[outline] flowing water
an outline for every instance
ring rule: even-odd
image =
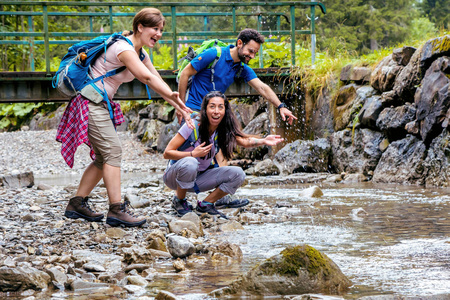
[[[147,291],[154,296],[160,290],[166,290],[188,299],[203,299],[208,292],[225,286],[257,264],[281,251],[288,246],[306,243],[323,252],[335,262],[354,284],[345,298],[356,298],[369,295],[394,294],[405,296],[423,296],[444,295],[450,299],[450,189],[428,189],[412,186],[388,185],[377,185],[370,183],[350,184],[325,185],[320,186],[324,194],[321,198],[306,198],[300,196],[301,191],[311,185],[247,186],[239,189],[237,195],[248,198],[252,201],[262,201],[273,207],[288,203],[290,207],[277,208],[277,214],[289,216],[288,220],[280,223],[265,223],[244,225],[244,230],[222,233],[213,233],[217,238],[238,244],[243,252],[243,259],[240,263],[236,262],[214,264],[210,261],[200,257],[190,260],[187,272],[175,273],[171,260],[153,266],[159,272]],[[39,181],[51,184],[54,178],[40,178]],[[74,178],[59,179],[61,185],[74,180]]]
[[[169,272],[154,282],[154,286],[163,285],[168,290],[191,299],[201,298],[202,294],[227,285],[233,279],[265,259],[278,253],[287,246],[306,243],[328,255],[355,284],[344,298],[354,298],[377,294],[395,294],[405,296],[450,295],[450,197],[447,189],[427,189],[411,186],[385,185],[367,184],[322,186],[323,196],[319,198],[305,198],[299,196],[301,190],[308,186],[288,186],[264,187],[258,186],[241,188],[238,193],[240,197],[247,197],[254,201],[261,200],[274,205],[281,202],[294,204],[292,208],[284,208],[284,212],[292,215],[287,222],[246,225],[244,230],[219,234],[221,238],[240,245],[244,256],[242,264],[213,265],[206,263],[198,263],[188,275],[179,275]],[[168,263],[167,270],[172,269]]]

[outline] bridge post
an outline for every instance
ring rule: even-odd
[[[175,6],[171,6],[171,10],[172,26],[172,40],[173,60],[173,69],[176,70],[178,69],[177,62],[178,64],[177,51],[177,39],[176,20],[176,8]]]
[[[316,43],[315,24],[315,6],[311,6],[311,57],[312,62],[313,66],[315,62],[315,53]]]
[[[295,66],[295,41],[296,43],[295,34],[295,7],[296,6],[292,5],[290,7],[290,16],[291,34],[291,56],[292,62],[291,60],[292,66]]]
[[[46,4],[44,2],[43,7],[44,27],[44,36],[45,50],[46,70],[47,76],[50,76],[51,72],[50,67],[50,58],[49,41],[49,37],[48,18],[48,8]]]

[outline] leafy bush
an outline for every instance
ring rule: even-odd
[[[31,119],[34,114],[39,113],[44,113],[56,110],[61,104],[59,103],[0,103],[0,116],[2,117],[0,121],[0,129],[13,130],[19,129],[25,122]]]

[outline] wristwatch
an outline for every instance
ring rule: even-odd
[[[284,107],[285,109],[286,105],[284,102],[280,102],[282,103],[276,108],[279,110]]]

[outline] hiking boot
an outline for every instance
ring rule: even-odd
[[[172,206],[176,211],[178,216],[180,216],[180,217],[192,211],[193,211],[193,209],[192,205],[188,203],[186,199],[179,200],[175,195],[172,199]]]
[[[215,202],[215,206],[218,208],[223,208],[221,209],[230,208],[237,208],[245,206],[249,204],[249,200],[247,199],[231,199],[233,198],[229,195],[227,195],[223,197]]]
[[[102,220],[104,216],[102,213],[97,213],[92,210],[89,205],[88,197],[76,196],[70,199],[65,211],[65,216],[69,218],[74,219],[82,218],[88,221],[93,222],[98,222]]]
[[[206,205],[202,205],[200,201],[199,203],[198,201],[196,209],[197,214],[200,214],[207,213],[211,215],[217,215],[225,219],[228,219],[228,217],[224,214],[216,209],[215,205],[214,204]]]
[[[127,201],[116,203],[110,204],[109,209],[107,216],[106,223],[111,226],[116,227],[122,225],[126,227],[136,227],[141,225],[145,223],[146,221],[145,217],[140,217],[136,216],[129,210],[130,202],[126,200]]]

